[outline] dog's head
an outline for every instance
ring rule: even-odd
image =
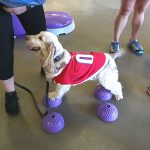
[[[55,56],[53,57],[57,57],[57,55],[58,55],[64,51],[62,46],[58,40],[57,36],[50,32],[45,31],[41,31],[39,34],[35,35],[27,35],[25,38],[27,45],[28,49],[32,51],[36,51],[38,54],[38,56],[40,52],[42,56],[41,57],[49,54],[50,50],[49,47],[50,49],[51,44],[53,44],[53,49],[55,46]]]
[[[58,40],[57,36],[52,33],[45,31],[43,31],[36,35],[30,35],[26,36],[25,41],[26,39],[27,46],[29,50],[36,51],[41,63],[41,64],[45,71],[47,76],[52,77],[57,75],[61,72],[64,67],[69,61],[70,60],[68,52],[64,49]]]

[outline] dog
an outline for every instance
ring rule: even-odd
[[[121,56],[122,56],[123,52],[121,50],[120,52],[111,54],[99,52],[69,52],[65,49],[62,46],[57,37],[57,36],[50,32],[45,31],[41,31],[39,34],[35,35],[27,35],[25,38],[26,44],[27,42],[27,47],[29,50],[36,51],[39,58],[42,66],[45,72],[46,78],[49,82],[51,80],[56,82],[56,90],[48,93],[48,97],[50,100],[54,100],[57,98],[61,98],[63,97],[65,93],[69,91],[71,86],[83,83],[89,80],[98,80],[99,84],[101,84],[105,89],[110,90],[110,92],[114,95],[116,100],[120,100],[123,99],[122,86],[120,82],[118,80],[118,71],[117,66],[115,62],[115,59]]]

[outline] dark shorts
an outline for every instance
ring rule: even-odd
[[[13,62],[14,56],[13,58],[14,40],[14,34],[12,20],[12,15],[3,10],[1,3],[0,6],[0,80],[6,80],[10,78],[14,75],[14,71],[13,67],[14,61]],[[46,29],[46,25],[45,16],[43,8],[43,6],[39,5],[41,6],[37,6],[24,13],[20,15],[18,15],[18,17],[24,28],[27,34],[32,35],[37,34],[41,31],[45,31]]]

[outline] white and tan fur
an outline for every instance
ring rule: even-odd
[[[58,40],[57,36],[52,33],[45,31],[43,31],[36,35],[30,35],[25,38],[29,50],[37,51],[37,54],[40,60],[42,66],[46,74],[47,81],[54,77],[58,75],[59,75],[69,62],[71,58],[70,53],[62,47],[62,46]],[[117,54],[113,54],[113,58],[110,54],[105,53],[106,57],[106,61],[105,66],[97,72],[88,80],[98,80],[100,84],[108,90],[110,90],[113,95],[115,96],[116,100],[120,100],[123,99],[122,87],[120,82],[118,80],[118,72],[116,64],[114,60],[114,58],[120,56]],[[55,100],[55,98],[62,98],[66,92],[70,90],[71,85],[69,84],[63,85],[58,83],[56,86],[56,90],[53,92],[49,92],[48,96],[50,100]],[[63,53],[64,53],[63,57],[58,61],[54,63],[54,59]]]

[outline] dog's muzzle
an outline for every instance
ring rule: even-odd
[[[28,47],[26,48],[32,51],[37,51],[41,50],[41,47]]]

